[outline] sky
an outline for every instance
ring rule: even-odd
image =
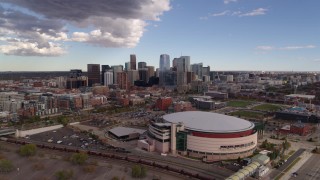
[[[87,64],[119,65],[129,61],[130,54],[136,54],[138,62],[143,61],[152,66],[159,67],[160,54],[169,54],[171,59],[182,56],[191,56],[191,64],[202,62],[204,66],[210,66],[213,71],[239,70],[268,71],[320,71],[320,21],[319,0],[205,0],[71,0],[0,0],[0,71],[67,71],[71,69],[81,69],[86,71]]]

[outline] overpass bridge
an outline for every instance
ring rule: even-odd
[[[16,133],[16,130],[12,128],[8,128],[4,129],[0,129],[0,136],[4,136],[14,134]]]

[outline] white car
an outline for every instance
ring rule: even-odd
[[[62,142],[63,141],[59,140],[58,139],[57,144],[61,144]]]

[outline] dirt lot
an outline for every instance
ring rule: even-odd
[[[100,180],[105,179],[109,180],[116,176],[120,179],[124,179],[128,180],[131,179],[131,167],[133,164],[114,161],[115,160],[104,159],[106,160],[98,159],[93,159],[93,157],[89,157],[88,164],[80,166],[78,165],[74,165],[70,162],[68,160],[71,154],[52,151],[46,150],[38,150],[38,154],[30,158],[22,157],[15,152],[19,147],[18,145],[8,144],[4,142],[0,142],[1,149],[0,152],[1,157],[4,157],[12,162],[15,167],[13,171],[7,174],[0,174],[0,180],[21,180],[19,179],[30,180],[38,179],[40,180],[54,180],[58,178],[54,175],[57,171],[66,170],[73,170],[73,179],[81,180],[94,179]],[[148,171],[146,179],[153,179],[154,176],[160,177],[162,179],[188,179],[178,176],[169,174],[165,174],[161,171],[156,172],[154,169],[148,168]],[[83,170],[86,165],[90,164],[94,166],[94,171],[90,173]]]

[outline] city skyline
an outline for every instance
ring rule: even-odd
[[[303,2],[296,0],[285,0],[280,2],[275,0],[246,1],[242,0],[228,0],[204,1],[200,2],[179,0],[171,1],[167,0],[159,1],[132,1],[128,3],[108,4],[98,0],[87,2],[73,0],[72,5],[66,1],[60,0],[53,2],[45,0],[40,3],[25,2],[21,0],[1,0],[0,5],[0,67],[0,71],[67,71],[71,69],[79,69],[86,70],[86,64],[94,64],[123,65],[130,60],[130,54],[136,54],[136,62],[146,62],[148,66],[159,67],[159,58],[161,54],[168,54],[172,60],[181,56],[190,56],[192,64],[197,63],[203,63],[203,66],[210,66],[212,71],[226,71],[230,70],[251,71],[319,71],[320,55],[318,50],[319,46],[319,33],[320,25],[317,21],[319,2],[315,0]],[[80,10],[82,6],[88,7],[86,13]],[[112,9],[106,13],[105,9]],[[70,11],[65,12],[66,8]]]

